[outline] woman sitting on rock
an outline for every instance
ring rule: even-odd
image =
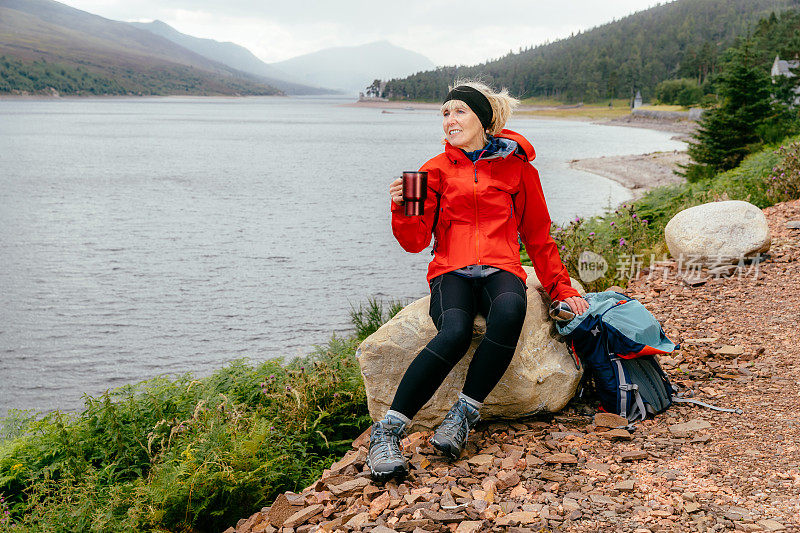
[[[368,461],[373,478],[385,479],[406,474],[408,468],[398,443],[405,427],[431,397],[469,348],[476,312],[486,317],[486,332],[471,361],[461,395],[432,437],[431,444],[445,454],[457,458],[464,448],[469,430],[479,419],[482,402],[502,378],[514,354],[526,313],[526,274],[521,267],[518,235],[522,238],[541,284],[553,299],[563,300],[579,315],[589,306],[573,287],[550,233],[551,222],[537,172],[529,162],[535,157],[532,145],[519,134],[503,128],[517,102],[505,89],[499,93],[479,82],[464,82],[451,89],[441,106],[445,151],[425,163],[420,170],[428,172],[428,192],[422,216],[404,216],[401,178],[390,185],[393,234],[404,249],[415,254],[425,249],[434,235],[434,256],[426,275],[431,289],[430,314],[438,333],[412,362],[402,378],[388,414],[372,427]]]

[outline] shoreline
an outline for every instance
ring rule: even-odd
[[[641,198],[647,191],[661,186],[685,182],[685,178],[674,173],[680,166],[688,163],[690,159],[687,152],[675,150],[664,152],[654,152],[643,154],[612,156],[574,160],[569,162],[569,167],[573,169],[591,173],[613,181],[630,190],[635,201]]]

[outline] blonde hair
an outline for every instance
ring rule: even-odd
[[[520,101],[510,95],[506,88],[496,91],[482,81],[475,79],[457,79],[452,86],[449,86],[448,91],[456,87],[464,85],[471,87],[481,92],[488,100],[492,109],[492,121],[489,127],[485,129],[485,132],[493,136],[499,133],[504,128],[514,109],[519,105]],[[452,111],[455,106],[454,99],[444,103],[441,107],[441,111],[449,110]]]

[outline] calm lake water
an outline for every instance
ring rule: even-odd
[[[415,169],[441,150],[441,122],[436,112],[343,107],[341,99],[268,97],[239,99],[207,98],[0,100],[0,417],[10,409],[76,409],[83,393],[97,395],[105,389],[163,374],[191,372],[202,376],[240,356],[255,360],[302,355],[337,332],[349,331],[349,308],[370,298],[409,299],[426,295],[425,271],[430,254],[406,254],[393,239],[389,224],[388,183],[403,170]],[[553,220],[598,213],[631,197],[625,189],[602,178],[567,168],[568,160],[684,148],[669,133],[575,122],[515,119],[507,126],[530,138]]]

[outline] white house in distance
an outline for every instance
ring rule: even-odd
[[[771,71],[771,76],[774,80],[777,76],[795,77],[796,75],[793,71],[800,66],[800,59],[788,60],[781,60],[778,54],[776,55]],[[798,96],[793,103],[800,104],[800,96]],[[796,93],[800,94],[800,87],[795,89]]]

